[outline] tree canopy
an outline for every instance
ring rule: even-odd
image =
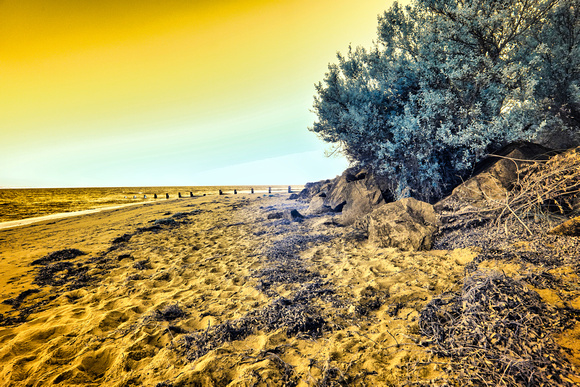
[[[338,62],[330,65],[323,81],[317,84],[313,109],[318,119],[309,129],[344,153],[351,162],[369,167],[392,182],[395,198],[410,196],[429,201],[437,200],[470,172],[476,162],[488,153],[512,141],[535,138],[542,132],[557,127],[576,132],[580,123],[580,106],[578,41],[580,37],[579,0],[416,0],[409,6],[403,7],[396,3],[378,18],[378,38],[371,48],[351,47],[347,53],[338,55]]]

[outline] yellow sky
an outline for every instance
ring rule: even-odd
[[[368,45],[376,37],[376,15],[388,8],[390,1],[302,0],[277,1],[81,0],[0,0],[0,185],[49,186],[109,185],[284,183],[288,180],[332,177],[346,165],[343,160],[322,159],[323,144],[306,130],[314,118],[309,110],[314,92],[313,84],[322,79],[328,63],[333,62],[337,51],[345,51],[349,43]],[[308,173],[286,167],[292,155],[310,158],[321,170]],[[255,171],[239,177],[240,166],[249,163]]]

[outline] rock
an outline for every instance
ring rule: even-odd
[[[548,231],[548,235],[572,236],[580,236],[580,216],[573,218]]]
[[[376,208],[392,200],[390,196],[386,194],[386,183],[382,181],[373,174],[364,169],[357,171],[353,169],[347,169],[341,176],[334,180],[332,187],[328,192],[325,200],[324,205],[331,208],[334,212],[342,212],[341,223],[348,225],[353,223],[358,219],[371,212]]]
[[[291,221],[297,221],[299,222],[303,220],[304,216],[297,211],[296,209],[291,209],[293,210],[285,210],[283,214],[284,219]]]
[[[279,219],[283,218],[284,214],[281,212],[276,212],[274,213],[268,214],[267,219]]]
[[[296,200],[300,198],[298,194],[294,193],[292,193],[288,198],[287,200]]]
[[[323,216],[313,220],[311,224],[308,226],[314,231],[319,231],[327,229],[329,227],[340,227],[341,225],[337,223],[335,219],[331,216]]]
[[[479,207],[490,200],[504,200],[507,192],[512,189],[518,179],[521,168],[539,160],[546,160],[554,155],[554,151],[546,147],[528,142],[517,142],[504,147],[494,154],[487,157],[476,165],[472,177],[454,189],[451,195],[435,204],[436,211],[455,210],[457,206],[466,202]]]
[[[404,250],[427,250],[431,249],[433,241],[433,237],[438,228],[437,216],[432,205],[412,198],[406,198],[395,202],[386,204],[375,210],[366,216],[368,227],[369,243],[378,247],[394,247]]]
[[[298,199],[308,200],[322,193],[326,193],[332,185],[334,180],[327,179],[322,181],[316,182],[312,182],[306,183],[305,187],[298,195]]]
[[[305,213],[308,215],[316,215],[325,213],[330,212],[332,212],[332,208],[324,204],[326,196],[322,196],[318,195],[320,196],[315,196],[310,202],[310,204]]]

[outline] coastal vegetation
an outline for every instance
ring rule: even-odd
[[[377,42],[370,48],[357,47],[338,55],[338,62],[330,65],[323,81],[317,84],[313,110],[318,120],[308,129],[333,146],[331,150],[343,153],[353,164],[366,167],[389,182],[389,190],[396,199],[409,196],[432,202],[441,198],[472,172],[474,165],[486,155],[513,141],[532,140],[548,146],[566,148],[577,141],[580,122],[580,60],[578,44],[580,37],[580,0],[415,0],[408,6],[395,4],[378,18]]]

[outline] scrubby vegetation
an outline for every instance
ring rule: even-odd
[[[369,167],[393,183],[390,188],[396,198],[410,196],[433,202],[447,193],[455,184],[468,175],[478,160],[509,142],[517,140],[548,141],[552,133],[575,140],[580,122],[580,68],[578,44],[580,37],[580,0],[414,0],[410,6],[402,7],[396,3],[379,18],[378,41],[369,49],[358,47],[338,56],[338,63],[330,65],[323,82],[317,85],[314,106],[318,119],[310,129],[347,156],[351,162]]]

